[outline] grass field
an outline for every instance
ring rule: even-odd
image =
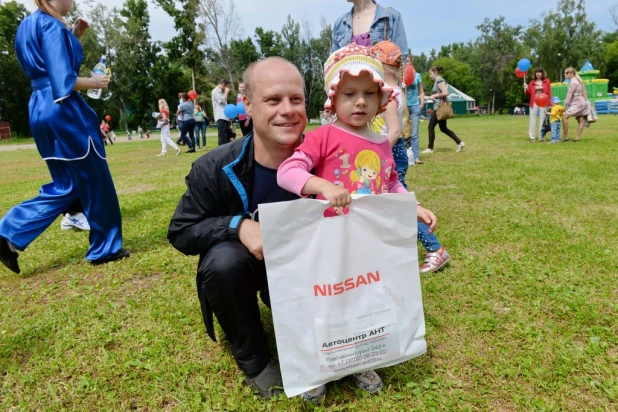
[[[454,258],[444,271],[422,277],[428,348],[426,356],[380,371],[386,386],[378,397],[358,392],[350,378],[329,385],[324,411],[455,410],[607,410],[618,409],[618,117],[601,116],[599,122],[586,129],[581,142],[556,145],[527,143],[527,117],[492,117],[457,119],[448,123],[468,145],[462,153],[456,155],[454,142],[439,133],[435,154],[422,157],[426,164],[409,169],[408,183],[426,207],[434,211],[439,218],[438,236]],[[156,157],[161,143],[153,139],[108,146],[108,157],[121,203],[125,244],[134,253],[130,259],[95,268],[84,262],[88,233],[60,232],[60,218],[20,256],[22,276],[0,269],[0,409],[5,410],[297,410],[304,407],[299,398],[261,401],[247,388],[218,325],[219,344],[210,341],[204,330],[195,288],[196,257],[185,257],[173,249],[166,240],[167,225],[184,188],[184,178],[197,155]],[[0,216],[16,203],[35,196],[40,185],[49,180],[47,169],[35,150],[0,152]],[[269,309],[262,310],[267,333],[273,335]],[[421,124],[421,147],[427,147],[427,122]]]

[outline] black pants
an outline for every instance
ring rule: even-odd
[[[202,312],[207,331],[210,337],[215,340],[212,312],[214,313],[230,344],[232,352],[239,367],[246,375],[253,376],[259,374],[266,366],[271,358],[267,340],[260,317],[257,295],[259,290],[265,305],[270,306],[267,291],[266,269],[263,261],[257,261],[239,241],[228,241],[219,244],[210,249],[199,264],[197,278],[197,288]]]
[[[183,120],[180,126],[181,134],[181,140],[185,141],[190,150],[194,150],[195,146],[195,139],[194,135],[195,129],[195,119],[190,119],[188,120]],[[187,132],[189,136],[187,138]]]
[[[248,126],[245,126],[246,119],[240,121],[240,126],[242,133],[243,136],[245,136],[252,132],[253,130],[253,123],[252,118],[249,118],[249,121]]]
[[[234,137],[234,134],[231,128],[231,122],[223,119],[217,120],[218,132],[218,145],[221,146],[230,142],[230,139]]]
[[[429,143],[428,148],[433,150],[434,146],[435,138],[435,128],[436,124],[439,125],[440,131],[448,136],[452,139],[459,145],[461,141],[454,132],[447,128],[447,120],[438,121],[436,111],[434,110],[431,115],[428,128],[429,136]]]

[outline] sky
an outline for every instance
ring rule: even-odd
[[[401,14],[405,22],[408,45],[414,54],[427,53],[432,49],[439,50],[441,46],[457,42],[465,42],[476,39],[479,33],[476,28],[486,16],[491,19],[504,15],[507,24],[528,26],[530,20],[539,17],[542,12],[556,8],[557,1],[521,0],[447,0],[422,2],[418,0],[379,0],[380,5],[396,8]],[[252,36],[256,27],[262,27],[267,30],[279,31],[285,22],[288,14],[298,23],[308,19],[314,28],[314,35],[318,34],[322,17],[331,25],[341,15],[351,9],[351,3],[345,0],[234,0],[241,22],[243,37]],[[151,19],[150,32],[153,40],[168,41],[174,36],[175,32],[172,19],[161,9],[155,6],[153,0],[148,0]],[[618,0],[588,0],[586,9],[589,20],[594,21],[599,29],[611,32],[617,28],[610,17],[609,8],[614,4],[618,4]],[[105,5],[121,8],[124,0],[105,0]],[[16,0],[31,10],[35,9],[33,0]],[[431,9],[430,4],[436,5]]]

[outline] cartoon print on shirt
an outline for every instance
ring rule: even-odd
[[[381,160],[377,154],[370,150],[363,150],[357,154],[354,165],[356,169],[350,172],[350,180],[352,184],[352,194],[377,194],[381,181],[380,175],[381,167]]]

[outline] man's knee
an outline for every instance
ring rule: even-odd
[[[256,275],[255,273],[255,259],[241,243],[236,241],[230,241],[221,243],[211,248],[202,261],[198,269],[198,286],[205,289],[215,289],[222,292],[228,288],[241,284],[247,285],[255,282]]]

